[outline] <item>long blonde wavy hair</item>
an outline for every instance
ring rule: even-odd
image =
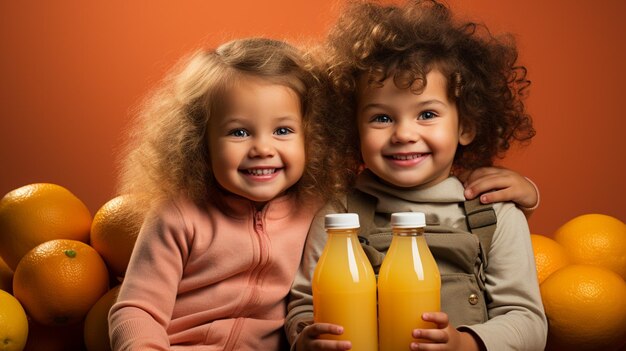
[[[140,211],[144,211],[160,201],[177,196],[185,196],[199,204],[209,202],[212,192],[219,187],[214,178],[209,157],[207,126],[209,119],[214,118],[223,108],[224,96],[237,78],[243,75],[252,75],[293,89],[300,98],[305,136],[306,162],[304,175],[289,191],[295,192],[300,200],[309,195],[328,200],[340,195],[344,188],[345,168],[338,166],[338,150],[329,147],[328,137],[333,132],[328,111],[329,89],[322,75],[317,73],[311,56],[282,41],[258,38],[231,40],[214,50],[200,50],[180,62],[166,77],[159,86],[141,105],[122,155],[118,191],[123,194],[134,194],[142,203]]]

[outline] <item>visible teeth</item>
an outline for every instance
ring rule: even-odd
[[[275,173],[276,169],[251,169],[247,170],[248,174],[255,175],[255,176],[268,175]]]
[[[421,154],[413,154],[409,155],[393,155],[392,158],[398,160],[406,160],[415,159],[421,156]]]

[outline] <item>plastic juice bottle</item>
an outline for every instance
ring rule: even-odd
[[[340,340],[349,340],[352,344],[352,351],[376,351],[378,344],[377,332],[376,281],[374,271],[359,242],[357,233],[359,226],[358,215],[353,213],[343,213],[341,214],[330,214],[325,217],[325,225],[328,236],[326,244],[315,269],[312,283],[314,315],[314,322],[319,323],[330,323],[342,326],[344,330],[343,335],[322,335],[323,339]]]
[[[402,213],[393,213],[391,217],[392,232],[393,236],[390,246],[379,271],[378,282],[379,338],[379,351],[387,351],[408,350],[411,342],[416,341],[412,336],[413,329],[422,328],[434,328],[435,324],[422,321],[421,315],[425,312],[440,311],[440,293],[441,283],[439,270],[424,238],[425,217],[423,213],[415,212],[404,212]]]

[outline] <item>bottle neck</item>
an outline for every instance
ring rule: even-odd
[[[422,236],[424,233],[424,227],[420,227],[400,228],[395,227],[391,229],[394,236]]]
[[[357,235],[358,231],[358,228],[330,228],[325,231],[330,235],[341,235],[345,236],[350,235]]]

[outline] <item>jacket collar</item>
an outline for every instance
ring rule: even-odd
[[[233,218],[242,219],[247,218],[251,216],[258,215],[262,216],[267,219],[274,220],[281,219],[288,216],[298,209],[296,196],[292,194],[285,194],[269,201],[259,210],[257,210],[253,201],[239,196],[221,191],[215,191],[212,197],[212,201],[218,209],[226,215]]]

